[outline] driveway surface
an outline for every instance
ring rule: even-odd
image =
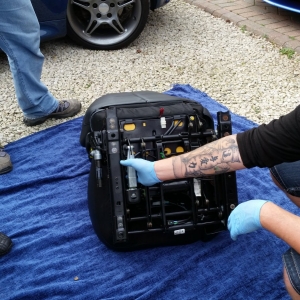
[[[225,105],[233,112],[244,116],[257,123],[267,122],[290,111],[299,104],[300,71],[298,53],[291,54],[291,58],[281,52],[281,47],[261,35],[253,34],[248,23],[244,26],[241,22],[236,25],[229,17],[216,17],[217,11],[210,13],[202,9],[199,2],[214,2],[196,0],[187,2],[183,0],[172,0],[169,4],[151,13],[146,27],[140,37],[126,49],[115,51],[93,51],[82,48],[66,38],[42,44],[41,49],[45,57],[42,79],[52,93],[59,99],[79,99],[83,103],[82,115],[93,101],[102,95],[113,92],[148,90],[162,92],[171,88],[174,83],[188,84],[206,93],[212,98]],[[10,71],[6,56],[1,52],[0,57],[0,141],[3,145],[35,132],[60,123],[65,120],[49,120],[40,126],[29,128],[22,123],[22,113],[18,107]],[[229,1],[213,1],[221,5]],[[233,3],[242,1],[230,1]]]

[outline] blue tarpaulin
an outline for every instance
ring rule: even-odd
[[[0,296],[2,300],[19,299],[156,299],[289,299],[282,280],[282,262],[281,255],[289,248],[286,244],[264,229],[241,236],[236,241],[232,241],[228,231],[224,231],[208,242],[199,241],[188,245],[161,247],[122,253],[110,250],[99,241],[92,227],[87,206],[87,188],[90,165],[86,151],[79,143],[82,119],[80,117],[21,139],[8,145],[6,149],[11,156],[14,166],[13,171],[0,177],[0,229],[12,238],[14,245],[10,253],[0,258]],[[239,202],[251,199],[269,199],[293,213],[296,209],[270,180],[268,169],[254,168],[237,172],[237,178]],[[216,111],[224,111],[228,109],[203,93],[188,85],[175,85],[167,94],[197,100],[211,112],[215,119]],[[232,114],[233,132],[248,130],[256,124],[239,115]]]

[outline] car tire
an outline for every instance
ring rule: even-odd
[[[115,50],[123,48],[127,46],[137,38],[143,30],[146,24],[148,18],[150,7],[149,0],[69,0],[67,11],[67,26],[68,36],[81,45],[87,48],[95,50]]]

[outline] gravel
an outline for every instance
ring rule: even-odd
[[[93,101],[104,94],[115,92],[146,90],[162,92],[170,89],[174,83],[188,84],[206,93],[212,98],[225,105],[234,113],[242,115],[258,124],[265,123],[290,111],[299,104],[300,68],[299,69],[300,56],[296,54],[291,59],[280,53],[280,48],[265,40],[220,19],[216,18],[183,0],[172,0],[169,4],[151,13],[145,29],[139,38],[126,49],[114,51],[93,51],[82,48],[66,38],[41,44],[41,49],[45,57],[42,79],[54,96],[60,99],[76,98],[82,102],[83,108],[78,116],[82,115]],[[4,146],[9,143],[31,134],[61,123],[67,120],[47,120],[44,124],[34,127],[26,127],[22,121],[22,113],[18,106],[7,59],[4,53],[0,53],[0,145]]]

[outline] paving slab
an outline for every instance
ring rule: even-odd
[[[222,18],[228,22],[231,22],[240,27],[242,27],[248,31],[260,36],[279,46],[279,47],[292,49],[300,54],[300,14],[270,5],[261,0],[184,0],[187,2],[200,8],[216,17]]]

